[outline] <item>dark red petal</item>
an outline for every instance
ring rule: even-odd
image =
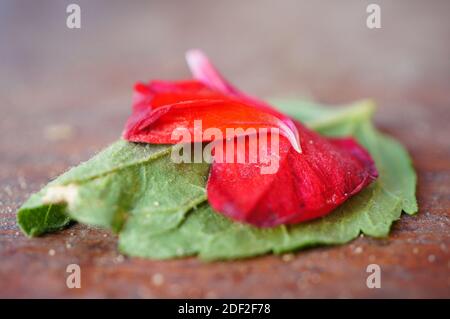
[[[357,193],[379,176],[373,161],[368,153],[351,138],[339,139],[327,139],[307,129],[300,124],[295,123],[301,135],[302,153],[295,152],[288,141],[280,136],[279,168],[276,174],[261,174],[261,164],[217,163],[213,162],[207,186],[208,201],[215,210],[233,219],[262,227],[269,227],[285,224],[293,224],[326,215],[350,197]]]

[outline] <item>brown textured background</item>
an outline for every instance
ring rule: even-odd
[[[131,1],[72,1],[80,4],[82,11],[82,30],[70,30],[65,27],[67,1],[0,1],[0,297],[345,297],[450,297],[450,123],[450,1],[374,1],[382,7],[382,30],[368,30],[365,25],[367,1],[237,1],[177,1],[168,3]],[[78,163],[117,138],[130,111],[131,87],[135,81],[155,78],[176,79],[189,77],[183,58],[184,51],[192,46],[204,49],[228,78],[245,91],[261,97],[286,97],[305,96],[322,102],[342,103],[371,96],[380,104],[375,118],[378,126],[404,143],[411,153],[419,176],[418,194],[420,213],[415,216],[405,216],[394,225],[391,236],[383,240],[360,238],[347,245],[313,249],[282,257],[270,256],[235,262],[203,263],[194,258],[166,261],[151,261],[120,256],[116,249],[116,238],[108,232],[78,225],[61,232],[34,239],[25,238],[15,225],[15,211],[29,195],[70,166]],[[378,263],[382,269],[382,289],[368,289],[365,284],[368,263]],[[65,284],[68,263],[78,263],[82,270],[82,288],[69,290]]]

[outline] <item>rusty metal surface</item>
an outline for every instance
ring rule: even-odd
[[[65,26],[65,3],[60,1],[5,1],[0,4],[0,238],[0,297],[356,297],[450,297],[450,124],[450,42],[450,3],[446,1],[379,1],[382,8],[382,30],[368,30],[365,26],[365,1],[348,1],[343,5],[334,1],[288,1],[276,5],[274,1],[224,2],[195,1],[191,3],[134,2],[126,6],[124,2],[80,1],[83,17],[81,30],[68,30]],[[61,232],[34,239],[26,239],[15,225],[15,211],[30,194],[72,165],[86,159],[118,137],[129,111],[131,87],[134,81],[154,78],[175,79],[189,76],[182,57],[184,50],[191,47],[200,47],[206,50],[230,79],[243,89],[259,96],[306,96],[324,102],[341,103],[372,96],[379,104],[376,116],[377,126],[400,140],[410,151],[419,176],[418,195],[420,211],[416,216],[404,216],[394,226],[389,238],[379,240],[363,237],[343,246],[316,248],[284,256],[268,256],[241,261],[205,263],[193,258],[165,261],[155,261],[123,257],[116,250],[116,237],[107,231],[76,225]],[[69,290],[66,285],[66,266],[71,263],[80,264],[82,272],[82,288]],[[382,270],[382,289],[367,289],[366,284],[366,265],[378,263]]]

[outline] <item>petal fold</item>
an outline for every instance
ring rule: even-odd
[[[158,144],[175,144],[181,141],[173,136],[173,132],[183,130],[188,131],[192,137],[192,142],[205,142],[210,141],[212,137],[204,137],[204,132],[208,129],[219,129],[224,139],[235,135],[227,133],[227,129],[234,129],[241,128],[245,131],[249,129],[272,128],[278,128],[283,135],[296,146],[296,150],[299,151],[298,132],[292,130],[289,124],[290,119],[280,113],[268,108],[257,107],[248,100],[214,90],[197,80],[175,82],[153,81],[148,84],[136,83],[133,101],[133,112],[127,122],[123,135],[125,139],[134,142],[140,142]],[[202,121],[200,140],[195,133],[195,121]]]

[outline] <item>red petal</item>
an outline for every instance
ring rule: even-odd
[[[300,142],[299,134],[295,125],[291,119],[280,112],[267,103],[263,101],[248,95],[240,91],[227,81],[224,78],[209,60],[207,56],[200,50],[193,49],[195,50],[189,50],[186,54],[186,59],[191,72],[194,78],[201,82],[211,89],[237,98],[260,109],[261,111],[270,113],[282,120],[288,129],[287,137],[298,152],[301,152]]]
[[[124,134],[124,138],[130,141],[158,144],[173,144],[178,143],[180,139],[172,140],[172,133],[176,130],[187,129],[193,138],[193,142],[207,141],[211,139],[202,136],[198,140],[194,130],[194,120],[202,120],[202,133],[209,128],[217,128],[222,132],[223,138],[227,136],[226,128],[240,128],[244,129],[251,128],[257,129],[262,128],[279,128],[281,133],[296,145],[298,140],[296,133],[287,124],[287,117],[275,111],[258,107],[252,104],[247,100],[224,94],[211,89],[200,82],[195,81],[175,82],[154,81],[147,85],[138,83],[135,87],[133,113],[127,122]]]
[[[207,86],[211,89],[226,94],[239,97],[243,97],[245,95],[238,90],[223,78],[223,77],[218,71],[212,64],[203,52],[199,50],[189,50],[186,54],[186,60],[193,76],[197,80],[201,82]]]
[[[326,215],[350,197],[358,192],[374,180],[378,175],[373,161],[368,153],[351,138],[341,139],[327,139],[307,129],[300,124],[296,123],[298,129],[302,137],[302,153],[295,152],[289,142],[284,137],[280,138],[279,168],[276,174],[261,174],[260,164],[216,163],[212,164],[209,180],[207,185],[208,199],[213,208],[232,219],[263,227],[270,227],[283,224],[293,224]]]

